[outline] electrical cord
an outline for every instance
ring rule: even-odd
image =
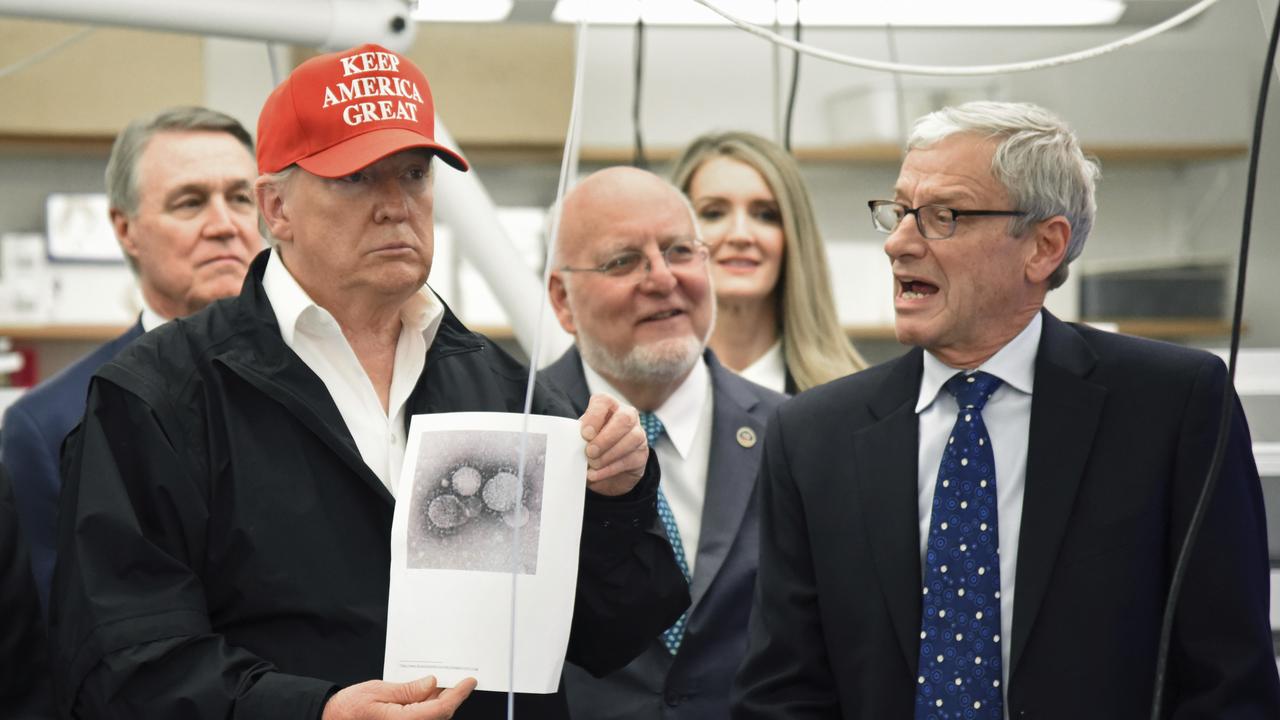
[[[537,320],[539,331],[535,333],[530,355],[523,411],[523,421],[518,458],[519,487],[524,489],[529,428],[538,363],[541,355],[542,329],[548,303],[547,287],[555,262],[557,241],[564,197],[572,180],[577,175],[584,81],[587,52],[587,22],[581,21],[576,24],[575,41],[575,72],[570,112],[555,201],[552,207],[547,227],[546,252],[543,266],[542,289]],[[520,524],[512,522],[511,583],[511,600],[508,677],[512,683],[507,696],[507,720],[515,720],[514,692],[517,609],[517,595],[519,568]]]
[[[641,121],[643,71],[644,59],[644,25],[643,18],[638,18],[635,28],[635,37],[633,67],[634,73],[632,114],[634,137],[634,150],[632,166],[643,169],[648,169],[649,165],[645,152],[642,134]]]
[[[86,27],[48,47],[0,69],[0,77],[4,77],[21,71],[44,60],[62,50],[80,41],[97,29],[93,27]]]
[[[1151,720],[1162,720],[1168,659],[1178,598],[1186,578],[1187,566],[1221,471],[1235,407],[1234,381],[1239,348],[1245,285],[1261,144],[1267,101],[1280,33],[1280,7],[1278,7],[1269,39],[1260,92],[1258,98],[1251,146],[1241,241],[1238,261],[1227,378],[1222,397],[1218,433],[1209,469],[1179,552],[1170,583],[1162,622],[1155,674]]]
[[[794,50],[790,86],[785,115],[783,135],[783,147],[789,154],[792,150],[793,121],[800,71],[801,53]],[[801,24],[799,12],[799,2],[797,2],[797,12],[794,27],[794,39],[798,44],[801,40]]]
[[[272,79],[272,87],[278,86],[282,81],[275,51],[276,44],[272,42],[265,43],[269,66]]]
[[[1205,11],[1220,0],[1203,0],[1166,20],[1122,39],[1084,50],[1039,60],[1017,63],[971,66],[937,66],[891,63],[845,55],[796,42],[762,27],[749,23],[721,8],[710,0],[694,0],[747,32],[813,57],[837,63],[871,70],[921,75],[950,76],[976,76],[1031,71],[1091,59],[1146,40],[1185,23]]]

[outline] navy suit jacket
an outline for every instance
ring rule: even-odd
[[[642,655],[622,669],[598,680],[571,663],[565,666],[564,683],[572,718],[584,720],[682,718],[701,720],[727,719],[729,687],[746,650],[746,629],[757,566],[758,522],[754,488],[768,416],[786,397],[739,377],[722,366],[709,350],[704,355],[709,370],[714,399],[707,483],[697,558],[690,589],[692,598],[686,631],[678,654],[674,658],[656,636]],[[542,372],[543,377],[564,391],[579,412],[584,411],[590,396],[576,346]]]
[[[1171,573],[1213,453],[1226,377],[1224,363],[1206,352],[1065,324],[1046,312],[1035,368],[1017,568],[1006,710],[1014,720],[1131,720],[1149,717],[1160,624]],[[897,359],[798,395],[771,418],[758,487],[762,512],[759,576],[747,655],[735,685],[735,720],[822,720],[913,717],[922,605],[920,528],[918,518],[918,421],[916,411],[923,356],[918,348]],[[1194,549],[1177,608],[1166,682],[1165,718],[1280,719],[1280,694],[1269,623],[1267,538],[1259,480],[1242,411],[1237,400],[1222,471]]]
[[[84,413],[89,382],[94,373],[143,332],[140,320],[122,335],[104,344],[25,394],[5,412],[0,442],[0,459],[9,475],[18,512],[31,554],[31,564],[42,608],[47,616],[51,580],[56,557],[57,504],[61,486],[60,451],[64,439],[80,421]]]

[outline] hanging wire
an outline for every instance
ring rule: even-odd
[[[781,65],[781,46],[771,43],[772,92],[770,105],[773,124],[774,138],[781,142],[783,137],[783,115]],[[774,0],[774,14],[772,28],[775,33],[781,30],[779,7],[780,0]]]
[[[527,381],[523,411],[523,421],[518,458],[518,486],[523,494],[524,485],[530,420],[543,334],[541,330],[545,319],[548,297],[546,290],[554,264],[563,200],[569,185],[577,175],[581,118],[581,110],[587,52],[587,22],[581,21],[576,24],[574,88],[555,202],[551,211],[543,270],[541,299],[537,316],[537,328],[530,351],[529,373]],[[517,594],[519,571],[520,523],[513,523],[511,562],[511,612],[509,620],[509,674],[510,686],[507,699],[508,720],[515,720],[514,690],[517,607]]]
[[[1144,41],[1187,22],[1220,1],[1218,0],[1203,0],[1161,23],[1113,42],[1076,52],[1044,59],[1017,63],[971,66],[946,66],[901,64],[854,57],[799,43],[766,29],[747,22],[721,8],[710,0],[694,0],[743,30],[780,45],[817,58],[845,65],[879,71],[921,75],[952,76],[976,76],[1030,71],[1067,64],[1097,57]]]
[[[1280,34],[1280,8],[1278,6],[1269,39],[1256,110],[1250,153],[1242,230],[1238,260],[1227,377],[1224,387],[1219,416],[1218,434],[1208,472],[1195,506],[1173,570],[1165,606],[1157,655],[1151,716],[1152,720],[1161,720],[1165,695],[1165,680],[1178,600],[1196,540],[1222,469],[1234,411],[1236,407],[1234,385],[1240,339],[1245,285],[1261,145],[1267,102]]]
[[[632,114],[634,137],[634,151],[632,164],[637,168],[648,169],[649,165],[645,152],[642,135],[641,120],[643,75],[645,40],[645,26],[642,18],[638,18],[635,27],[635,34],[633,68],[634,72]]]
[[[900,139],[905,142],[908,121],[906,112],[905,89],[901,72],[892,72],[891,76],[894,89],[896,120],[896,124]],[[891,25],[886,25],[886,41],[889,59],[894,64],[899,63],[899,57],[895,27]]]
[[[1263,35],[1264,42],[1268,41],[1267,31],[1265,26],[1267,18],[1267,14],[1263,7],[1262,0],[1256,0],[1255,4],[1256,4],[1258,10],[1260,21],[1259,28]],[[1273,64],[1273,69],[1275,72],[1280,73],[1280,69],[1276,69]]]
[[[793,56],[790,86],[785,115],[783,138],[783,145],[785,150],[790,153],[792,149],[792,133],[794,111],[796,102],[800,69],[801,55],[799,51],[795,49]],[[801,40],[801,23],[799,9],[799,1],[797,0],[796,7],[796,15],[794,27],[794,39],[798,45]]]
[[[94,31],[95,27],[86,27],[52,45],[29,56],[0,69],[0,77],[5,77],[23,70],[42,61],[68,47],[82,40]]]
[[[272,42],[265,43],[272,80],[273,87],[278,86],[281,82],[280,71],[278,65],[276,54],[276,44]]]

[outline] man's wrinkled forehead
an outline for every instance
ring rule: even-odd
[[[992,173],[992,160],[996,146],[994,141],[969,135],[954,135],[932,145],[913,149],[906,155],[894,188],[895,199],[910,204],[946,204],[955,202],[978,201],[1005,195],[1005,190]]]

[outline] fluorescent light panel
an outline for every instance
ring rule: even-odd
[[[514,0],[421,0],[412,14],[413,19],[420,21],[439,22],[493,22],[506,20],[511,12]]]
[[[801,24],[812,26],[882,26],[887,25],[925,27],[1021,26],[1060,26],[1114,24],[1124,12],[1125,3],[1120,0],[920,0],[883,0],[875,4],[841,0],[714,0],[719,7],[748,22],[762,25],[794,23],[798,6]],[[583,19],[592,24],[633,24],[642,17],[647,25],[726,25],[728,21],[693,0],[558,0],[552,18],[560,22],[576,22]]]

